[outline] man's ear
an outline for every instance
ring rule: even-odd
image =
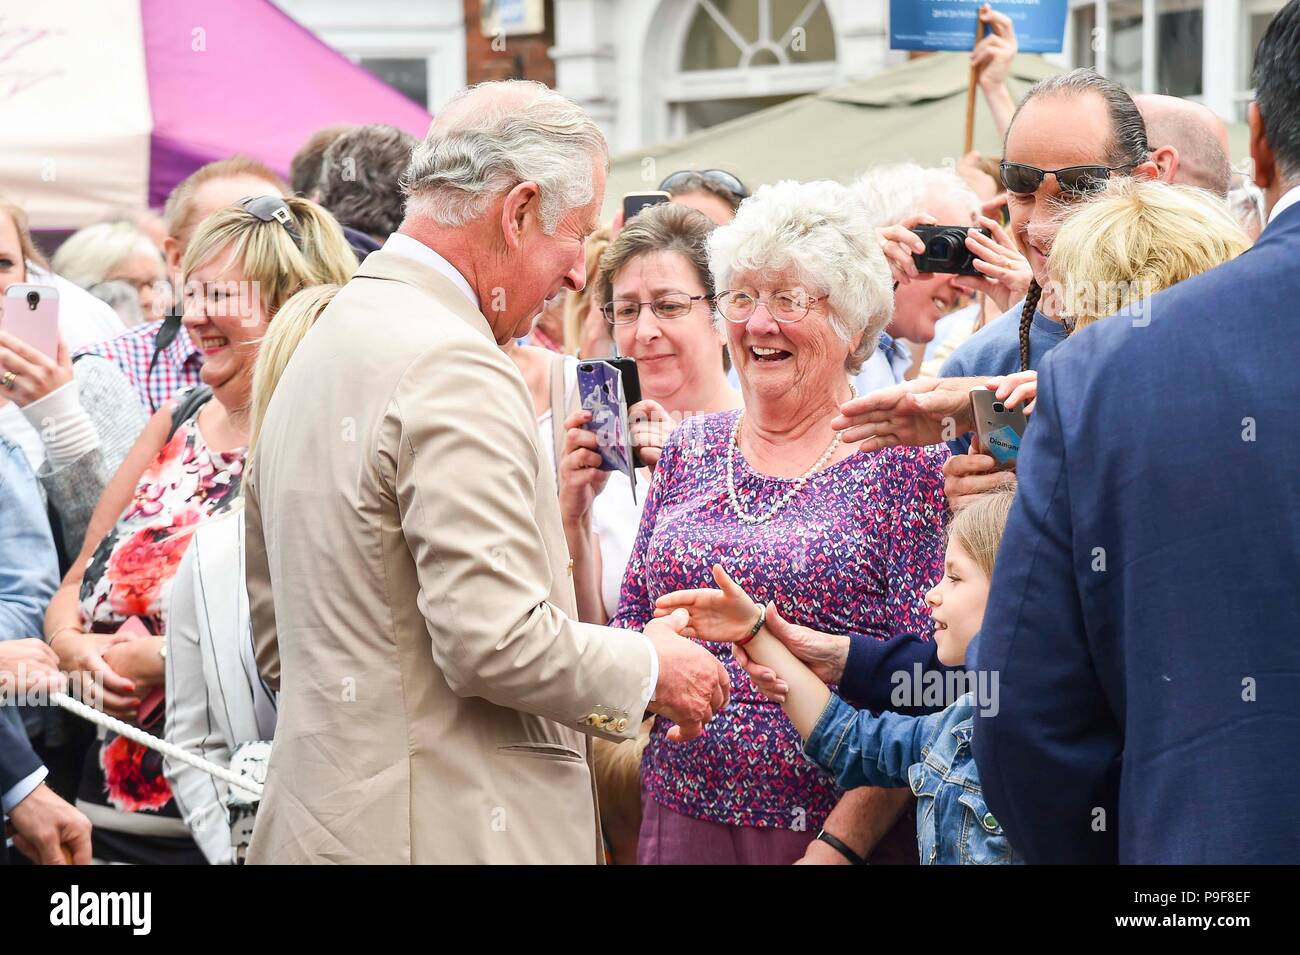
[[[1135,167],[1133,173],[1133,178],[1141,180],[1163,179],[1162,172],[1156,161],[1152,158],[1149,159]]]
[[[540,225],[540,189],[534,181],[526,181],[517,185],[506,195],[502,208],[502,226],[506,247],[512,251],[517,251],[522,245],[526,234],[532,229],[534,224]]]
[[[1166,183],[1174,183],[1180,164],[1180,157],[1176,148],[1170,145],[1165,145],[1151,152],[1150,158],[1155,164],[1158,170],[1157,178]]]
[[[1277,173],[1275,156],[1268,140],[1263,118],[1257,103],[1252,102],[1248,109],[1249,150],[1252,161],[1254,181],[1263,190],[1267,192],[1275,183]]]
[[[182,255],[179,240],[169,235],[164,238],[164,247],[163,249],[168,272],[174,276],[179,274],[180,270]]]

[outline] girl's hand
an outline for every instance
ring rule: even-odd
[[[73,379],[73,369],[71,359],[63,340],[59,339],[56,358],[52,358],[12,334],[0,331],[0,378],[11,372],[14,376],[11,386],[0,390],[0,398],[8,398],[23,407],[45,396]]]
[[[630,440],[638,452],[642,462],[652,470],[656,467],[662,450],[677,422],[657,401],[645,399],[628,409],[629,419]]]
[[[689,625],[681,632],[686,636],[717,642],[733,642],[746,637],[759,617],[760,608],[728,574],[719,563],[712,566],[712,573],[719,590],[706,588],[678,591],[661,596],[656,602],[654,617],[666,616],[679,608],[685,608],[690,614]]]
[[[1007,408],[1014,408],[1023,403],[1025,415],[1032,414],[1036,401],[1037,371],[1028,370],[989,380],[986,386],[996,390],[996,396]]]
[[[972,265],[984,277],[958,276],[953,279],[952,285],[969,293],[984,292],[1005,312],[1025,295],[1032,278],[1032,271],[1027,261],[1003,227],[996,220],[982,215],[977,220],[978,225],[992,233],[990,238],[976,231],[968,232],[966,247],[975,257]]]
[[[581,523],[589,514],[594,498],[605,488],[610,472],[599,470],[602,460],[598,450],[598,435],[582,427],[592,419],[591,413],[585,410],[578,410],[564,421],[566,432],[559,467],[559,501],[561,513],[565,522],[571,525]]]

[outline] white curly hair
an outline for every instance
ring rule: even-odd
[[[880,334],[893,317],[892,278],[864,204],[851,189],[834,181],[821,180],[809,182],[784,181],[761,187],[741,205],[733,222],[715,229],[709,240],[710,265],[719,293],[730,288],[734,274],[793,271],[812,294],[826,293],[830,325],[850,349],[844,366],[849,375],[855,375],[876,346]],[[721,327],[722,317],[715,312],[714,323]]]

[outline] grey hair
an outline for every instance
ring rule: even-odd
[[[350,129],[337,137],[324,152],[317,182],[318,202],[332,213],[341,225],[360,231],[382,241],[398,228],[403,218],[403,197],[398,185],[399,177],[408,164],[418,139],[405,131],[389,125],[369,124]]]
[[[162,254],[150,238],[131,222],[119,220],[94,224],[80,229],[63,242],[51,260],[52,271],[84,288],[103,282],[118,265],[135,256],[146,257],[158,263],[161,277],[164,265]]]
[[[828,297],[830,326],[851,349],[844,366],[849,375],[855,375],[875,348],[880,334],[893,317],[893,295],[890,271],[875,237],[874,226],[863,203],[853,191],[839,183],[823,180],[802,183],[788,180],[761,187],[741,205],[734,221],[714,230],[709,239],[710,264],[718,293],[729,288],[733,274],[794,271],[810,291],[823,289]],[[715,325],[723,320],[715,313]]]
[[[978,215],[982,209],[979,197],[965,180],[952,169],[936,167],[923,167],[913,162],[880,163],[869,168],[851,187],[863,202],[875,227],[880,228],[896,224],[910,214],[922,211],[929,197],[935,194],[950,196],[971,210],[972,215]]]
[[[565,214],[590,202],[595,195],[594,162],[599,161],[608,169],[608,144],[598,126],[579,105],[539,83],[528,81],[495,81],[471,87],[454,96],[431,126],[425,139],[415,147],[401,183],[409,212],[425,215],[446,226],[459,226],[483,214],[494,199],[523,182],[536,182],[540,192],[540,217],[544,231],[552,234]]]
[[[1080,68],[1041,80],[1030,88],[1017,107],[1007,131],[1008,136],[1024,106],[1035,97],[1048,95],[1061,96],[1077,96],[1089,93],[1100,95],[1105,103],[1112,127],[1112,140],[1106,147],[1103,159],[1110,166],[1135,166],[1147,161],[1150,152],[1145,123],[1141,114],[1129,93],[1091,68]]]

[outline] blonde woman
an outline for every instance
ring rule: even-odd
[[[244,522],[241,496],[224,515],[199,525],[177,572],[172,589],[166,640],[166,740],[195,755],[226,767],[241,744],[273,738],[276,720],[277,697],[259,677],[254,657],[244,573]],[[298,344],[340,287],[336,284],[305,288],[283,305],[261,343],[254,371],[249,423],[251,456],[272,391]],[[188,765],[167,760],[163,767],[180,813],[206,859],[214,865],[239,861],[227,815],[228,785]]]
[[[96,295],[96,287],[108,282],[126,282],[138,297],[140,317],[144,320],[151,321],[161,317],[170,304],[170,294],[163,255],[153,241],[132,222],[116,221],[95,224],[77,231],[60,246],[52,260],[53,271]]]
[[[182,391],[152,418],[99,500],[80,553],[50,605],[45,622],[46,636],[65,670],[94,673],[103,679],[105,710],[157,732],[161,732],[167,609],[172,581],[197,524],[230,508],[238,497],[250,431],[249,410],[257,348],[280,307],[303,286],[345,282],[357,264],[336,221],[323,209],[308,200],[261,196],[218,211],[204,221],[189,244],[182,266],[186,329],[204,353],[203,387]],[[174,802],[157,754],[112,734],[89,752],[78,801],[95,826],[95,857],[108,862],[203,862]],[[118,631],[126,625],[140,635],[123,640]]]

